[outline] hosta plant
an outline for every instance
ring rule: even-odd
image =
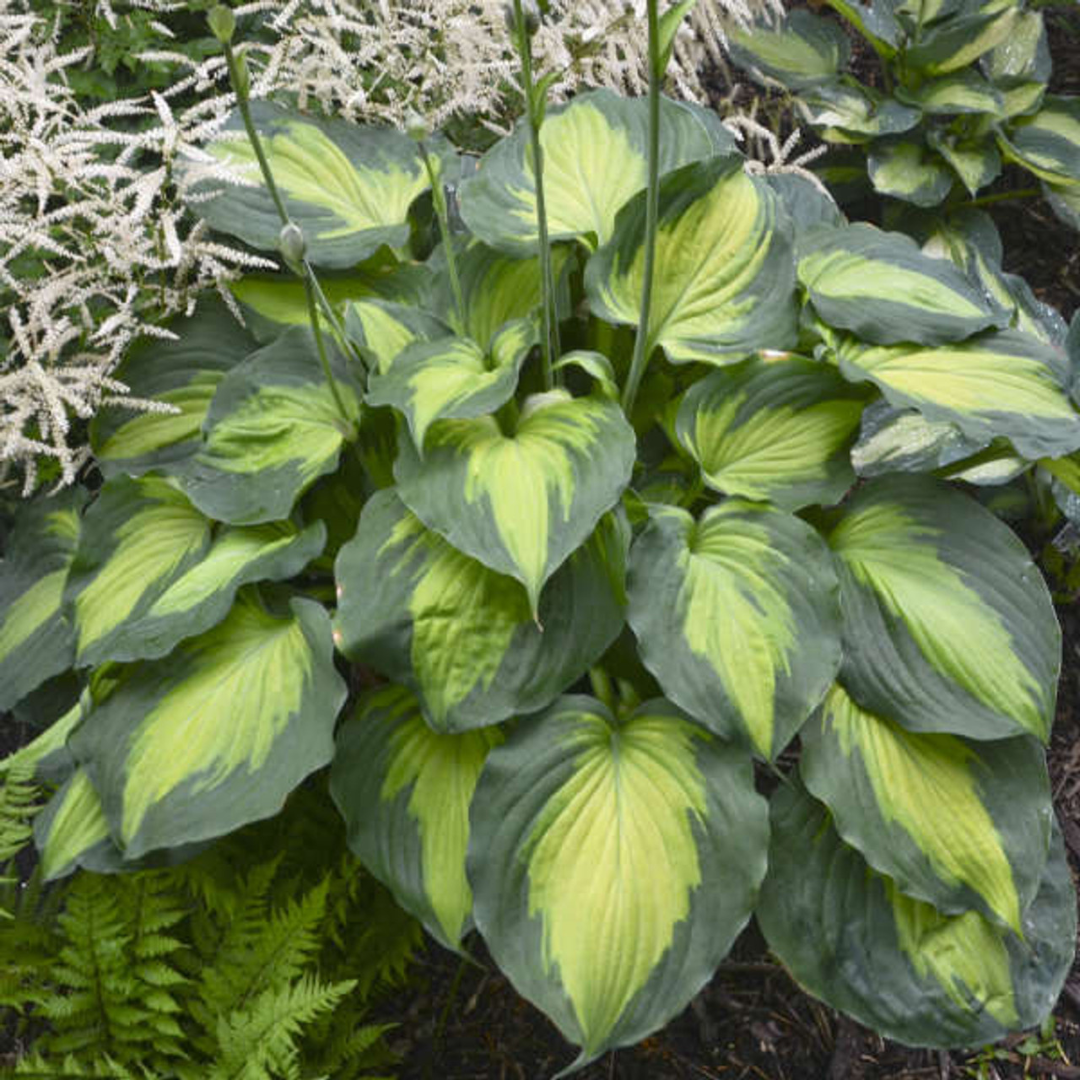
[[[248,174],[246,186],[203,188],[197,208],[213,226],[271,253],[278,241],[299,276],[250,276],[235,286],[247,328],[213,302],[128,356],[118,378],[174,411],[98,417],[92,431],[102,486],[30,504],[20,513],[0,576],[0,708],[72,669],[84,680],[80,698],[16,759],[60,785],[34,825],[46,872],[115,871],[179,861],[213,838],[274,813],[304,777],[325,766],[353,850],[443,945],[468,952],[474,930],[515,986],[554,1020],[585,1062],[661,1027],[703,986],[755,912],[772,950],[808,990],[885,1034],[934,1046],[981,1044],[1045,1017],[1070,967],[1075,901],[1051,804],[1043,747],[1053,718],[1061,639],[1048,592],[1021,543],[976,497],[977,485],[1061,461],[1080,448],[1080,421],[1067,354],[1046,320],[989,258],[994,295],[961,256],[845,218],[805,179],[751,175],[715,115],[667,99],[627,100],[601,90],[548,110],[530,90],[527,122],[472,167],[445,144],[264,107],[247,114],[274,185],[269,191],[252,145],[226,135],[206,153]],[[654,75],[673,26],[649,8]],[[548,249],[540,259],[539,176]]]
[[[849,71],[850,41],[839,21],[800,8],[789,12],[778,24],[731,30],[731,56],[764,83],[779,84],[794,94],[800,113],[826,141],[855,151],[823,170],[854,190],[868,182],[878,194],[923,208],[966,201],[997,180],[1005,164],[1015,163],[1039,181],[1057,214],[1075,227],[1080,226],[1080,99],[1046,93],[1051,64],[1042,12],[1021,0],[827,0],[852,31],[863,39],[874,59],[861,77]]]

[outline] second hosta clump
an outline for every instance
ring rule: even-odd
[[[339,320],[321,363],[301,285],[288,277],[251,276],[234,286],[248,329],[212,303],[131,354],[117,377],[177,412],[99,416],[92,433],[105,485],[25,508],[0,578],[0,707],[13,705],[50,677],[74,668],[86,685],[80,701],[28,751],[61,784],[36,828],[44,863],[54,877],[78,867],[119,870],[168,859],[276,810],[305,775],[325,765],[355,853],[451,949],[476,928],[505,974],[590,1058],[653,1032],[686,1006],[755,912],[772,949],[808,990],[887,1035],[926,1045],[978,1044],[1039,1021],[1051,1007],[1073,956],[1075,907],[1042,753],[1052,723],[1061,641],[1047,590],[1019,540],[978,502],[976,486],[1038,468],[1066,476],[1080,428],[1061,329],[984,256],[992,294],[957,260],[932,258],[903,236],[844,221],[828,198],[800,178],[751,176],[715,116],[664,101],[656,265],[646,346],[651,364],[629,416],[620,401],[639,313],[645,228],[646,104],[597,91],[549,112],[541,132],[561,352],[549,387],[541,364],[535,183],[524,131],[497,145],[467,180],[448,146],[429,147],[436,170],[459,188],[454,252],[434,247],[426,167],[409,139],[263,106],[254,115],[283,198]],[[198,206],[209,222],[265,249],[277,240],[268,193],[257,184],[207,193]],[[950,231],[951,251],[974,252],[980,219]],[[246,145],[224,140],[209,152],[252,171]],[[755,760],[784,773],[771,799],[755,784]]]

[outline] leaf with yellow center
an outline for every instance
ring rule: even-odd
[[[820,715],[803,730],[800,770],[810,792],[829,806],[839,833],[878,871],[891,877],[904,892],[955,915],[976,907],[987,917],[1020,934],[1022,912],[1034,897],[1045,864],[1050,836],[1050,796],[1044,756],[1037,742],[1029,738],[973,743],[948,734],[918,734],[860,708],[838,683],[829,693]]]
[[[73,735],[69,744],[76,759],[85,764],[100,795],[112,830],[129,858],[153,850],[217,836],[278,811],[286,794],[307,775],[332,757],[332,731],[346,686],[333,667],[329,620],[320,604],[293,599],[289,616],[270,615],[252,596],[242,592],[228,617],[211,631],[184,643],[166,659],[140,664]]]
[[[692,722],[666,701],[650,701],[619,723],[590,697],[563,697],[541,716],[521,724],[504,745],[491,751],[473,799],[469,876],[475,892],[475,919],[501,969],[582,1048],[579,1065],[614,1047],[639,1040],[678,1012],[708,977],[748,916],[763,866],[764,804],[752,789],[747,759]]]

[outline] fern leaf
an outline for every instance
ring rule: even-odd
[[[331,1012],[355,984],[351,981],[322,986],[314,976],[306,975],[296,983],[267,990],[254,999],[249,1008],[238,1010],[218,1021],[216,1033],[221,1055],[211,1076],[212,1080],[275,1080],[279,1078],[299,1076],[298,1040],[305,1026],[321,1014]]]
[[[36,1053],[22,1059],[16,1064],[13,1075],[31,1080],[85,1080],[90,1077],[99,1080],[153,1080],[153,1074],[145,1071],[133,1072],[106,1056],[98,1058],[86,1065],[72,1055],[68,1055],[61,1062],[51,1061]]]
[[[32,820],[41,807],[39,800],[40,793],[33,781],[33,765],[18,764],[11,767],[6,776],[0,784],[0,870],[30,843],[33,835]],[[12,918],[13,896],[0,894],[0,918]],[[0,872],[0,886],[18,886],[18,878]]]

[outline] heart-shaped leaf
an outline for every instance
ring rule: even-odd
[[[840,664],[840,619],[836,579],[827,548],[817,533],[804,521],[764,504],[731,499],[708,509],[697,522],[679,507],[651,507],[651,520],[631,549],[628,620],[638,639],[641,658],[671,700],[724,737],[742,739],[769,760],[785,747],[830,686]]]
[[[635,436],[617,404],[598,397],[574,398],[560,389],[528,398],[517,422],[506,432],[494,417],[439,421],[427,433],[425,457],[421,459],[408,438],[402,438],[395,470],[400,497],[413,513],[455,547],[498,572],[517,578],[526,588],[532,613],[537,614],[541,588],[565,559],[585,541],[605,512],[612,508],[629,481],[636,451]]]
[[[775,81],[790,89],[797,90],[832,80],[847,64],[851,48],[847,37],[836,22],[816,15],[804,9],[789,11],[778,25],[761,24],[747,27],[733,25],[727,30],[728,48],[736,64],[753,70],[760,78]]]
[[[599,702],[587,697],[564,697],[540,716],[519,725],[505,744],[492,750],[473,796],[468,871],[474,894],[474,918],[497,963],[523,995],[543,1009],[567,1038],[583,1047],[577,1066],[614,1047],[639,1041],[679,1012],[709,978],[749,916],[764,867],[765,803],[754,791],[749,759],[688,720],[666,701],[652,700],[618,723]]]

